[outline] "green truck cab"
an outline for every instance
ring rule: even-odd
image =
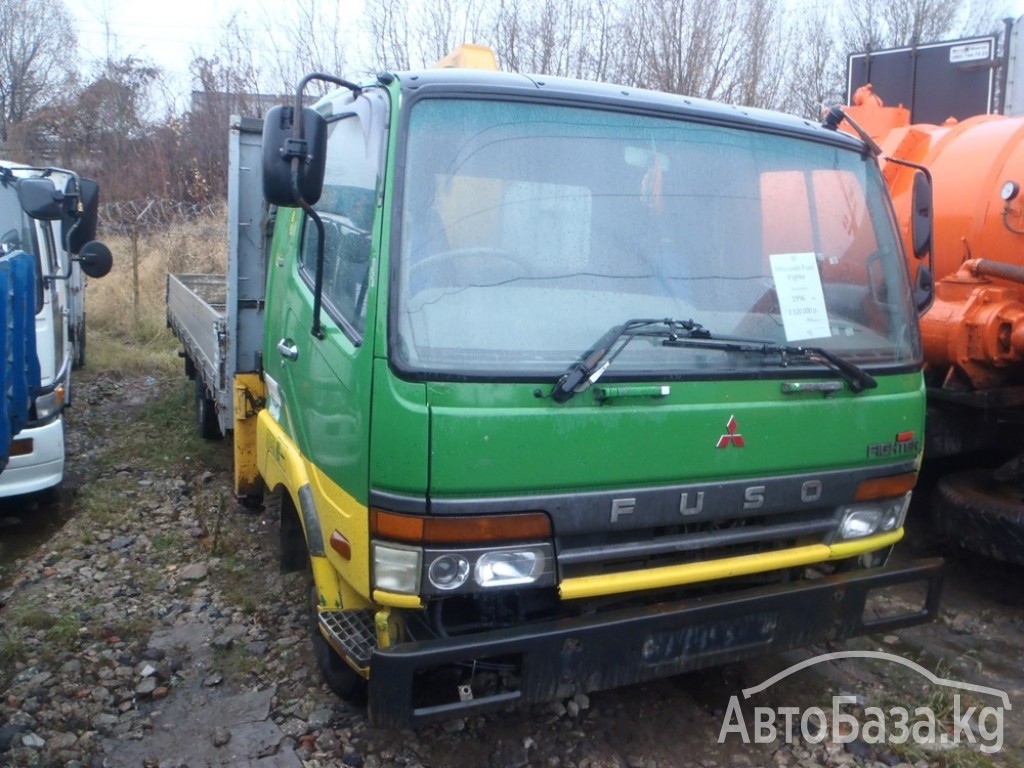
[[[370,717],[380,725],[404,726],[506,705],[565,697],[813,643],[894,629],[932,619],[940,596],[941,562],[885,567],[902,527],[921,458],[924,400],[915,300],[890,205],[874,158],[859,141],[810,121],[664,94],[551,78],[464,69],[387,74],[364,86],[345,83],[313,107],[275,107],[263,124],[261,183],[273,215],[258,274],[265,275],[265,301],[247,302],[263,332],[260,348],[235,376],[232,419],[240,493],[263,487],[269,508],[280,515],[283,566],[311,568],[316,657],[331,688],[349,699],[368,693]],[[922,585],[920,603],[905,611],[876,611],[887,591]]]

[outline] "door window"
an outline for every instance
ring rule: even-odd
[[[330,123],[323,194],[314,209],[318,211],[324,226],[323,303],[328,313],[357,341],[365,330],[366,298],[370,269],[373,226],[377,203],[382,151],[381,132],[368,131],[369,122],[359,114],[347,114]],[[310,287],[314,285],[316,268],[317,230],[314,222],[306,217],[300,268]]]

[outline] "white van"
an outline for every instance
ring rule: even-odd
[[[6,255],[21,250],[35,257],[36,278],[34,282],[35,342],[40,374],[39,385],[33,394],[27,425],[15,434],[9,448],[9,461],[0,475],[0,498],[56,489],[61,483],[64,471],[63,409],[71,401],[71,371],[74,364],[84,362],[84,307],[80,295],[73,297],[73,289],[81,290],[84,275],[102,278],[111,268],[110,250],[94,240],[98,211],[98,185],[64,169],[30,167],[0,161],[0,251]],[[76,350],[75,336],[83,345]]]

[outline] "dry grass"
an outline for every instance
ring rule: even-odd
[[[206,218],[156,231],[142,233],[134,240],[128,236],[111,236],[101,235],[114,254],[114,265],[110,274],[101,279],[89,281],[86,293],[88,364],[90,368],[109,370],[128,370],[160,373],[180,370],[177,352],[180,347],[166,326],[166,277],[168,272],[225,273],[227,266],[227,233],[225,216]]]

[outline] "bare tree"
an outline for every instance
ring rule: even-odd
[[[292,12],[291,23],[270,41],[279,91],[283,94],[292,93],[303,76],[311,72],[321,72],[342,76],[347,74],[348,60],[348,41],[356,38],[357,34],[349,28],[348,19],[342,12],[342,4],[335,0],[296,0],[290,7]],[[320,81],[314,81],[311,85],[311,93],[322,95],[334,87]]]
[[[978,34],[995,32],[1001,28],[999,17],[1003,8],[1000,0],[847,0],[846,6],[816,4],[797,17],[793,34],[801,43],[793,48],[792,76],[784,103],[787,108],[809,117],[820,117],[823,106],[844,102],[846,96],[847,58],[852,53],[907,47]]]
[[[1,0],[0,5],[0,126],[0,141],[7,142],[11,126],[25,120],[34,112],[52,103],[62,89],[73,78],[74,58],[71,54],[78,45],[70,15],[61,0]]]
[[[1001,4],[995,0],[847,0],[848,7],[844,17],[842,41],[846,52],[855,52],[914,46],[996,28]]]
[[[664,91],[701,97],[728,100],[737,86],[739,60],[746,47],[745,30],[737,22],[744,0],[640,0],[631,9],[632,25],[638,32],[635,43],[641,67],[635,76],[636,84]]]
[[[122,199],[140,195],[151,196],[154,189],[160,189],[166,177],[165,169],[159,167],[152,161],[151,128],[148,117],[152,113],[151,90],[161,73],[152,64],[130,57],[105,61],[84,85],[59,102],[33,112],[31,119],[12,126],[10,144],[23,157],[33,162],[55,164],[74,168],[79,172],[100,182],[106,199]]]
[[[364,11],[369,23],[369,33],[374,45],[371,55],[375,57],[375,65],[383,69],[396,70],[411,68],[412,57],[408,19],[410,11],[408,0],[367,0]]]
[[[777,0],[759,0],[744,4],[741,17],[737,20],[745,30],[746,52],[738,57],[738,83],[728,99],[734,103],[765,108],[779,108],[784,106],[791,62],[796,46],[783,20],[781,3]]]
[[[837,43],[841,35],[838,28],[836,5],[826,4],[796,18],[791,36],[800,43],[792,47],[791,68],[791,78],[787,86],[787,92],[781,104],[786,110],[814,119],[821,118],[823,107],[841,103],[845,98],[845,75],[847,51]],[[848,20],[844,13],[844,23]]]
[[[500,5],[495,22],[496,33],[494,45],[500,61],[510,70],[582,78],[604,79],[611,70],[611,51],[617,11],[613,6],[614,0],[597,0],[591,3],[584,0],[540,0],[534,1],[507,0]]]
[[[442,58],[460,44],[466,42],[488,41],[489,36],[485,31],[487,4],[485,0],[434,0],[423,6],[421,14],[412,20],[411,30],[416,52],[412,63],[428,66]]]

